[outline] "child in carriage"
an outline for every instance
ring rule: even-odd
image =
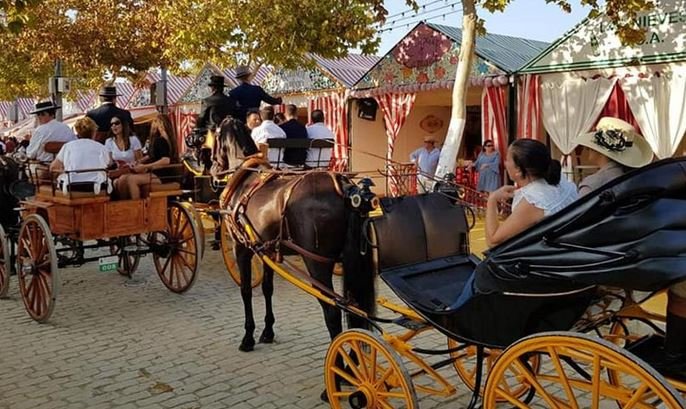
[[[505,165],[506,170],[510,178],[516,183],[517,187],[510,185],[503,186],[489,195],[486,213],[486,239],[488,246],[492,247],[514,236],[540,221],[545,217],[553,214],[575,201],[578,197],[576,187],[570,182],[561,179],[561,167],[560,162],[551,158],[549,150],[543,143],[529,139],[521,139],[512,143],[508,149]],[[501,224],[498,219],[498,202],[505,201],[513,198],[512,207],[512,214]]]

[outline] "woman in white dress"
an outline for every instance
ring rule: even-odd
[[[560,162],[551,158],[549,150],[543,143],[529,139],[521,139],[512,143],[508,149],[505,167],[510,177],[515,183],[517,187],[510,185],[503,186],[489,195],[487,204],[486,219],[486,240],[489,247],[493,247],[522,232],[546,217],[559,211],[576,200],[578,196],[575,185],[566,180],[561,180],[561,167]],[[498,202],[512,199],[512,214],[501,223],[498,219]]]

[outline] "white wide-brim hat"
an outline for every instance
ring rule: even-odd
[[[631,168],[639,168],[648,164],[652,161],[653,155],[652,149],[645,139],[640,135],[632,125],[620,119],[612,117],[604,117],[599,120],[595,131],[579,135],[576,140],[576,144],[590,148],[616,162]]]

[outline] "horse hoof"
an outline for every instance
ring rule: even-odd
[[[329,402],[328,395],[326,389],[321,393],[320,397],[321,401],[328,403]]]
[[[239,350],[243,352],[250,352],[254,350],[254,346],[246,345],[241,344],[239,347]]]
[[[274,342],[274,334],[266,334],[264,333],[260,335],[259,341],[260,343],[269,344],[275,343]]]

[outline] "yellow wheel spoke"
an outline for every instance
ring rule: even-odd
[[[364,378],[362,379],[369,381],[374,380],[370,376],[367,366],[364,359],[364,355],[359,345],[359,341],[355,340],[351,342],[352,349],[355,353],[359,362],[359,367],[363,369],[360,370],[363,372]],[[371,348],[374,349],[376,348]]]
[[[378,390],[377,395],[386,398],[396,398],[403,399],[407,396],[404,393],[400,392],[393,392],[379,391]]]
[[[622,406],[622,409],[627,409],[634,408],[635,406],[639,401],[645,394],[649,389],[649,387],[645,384],[643,384],[634,394],[629,402]]]
[[[596,354],[593,358],[593,365],[592,386],[593,384],[592,393],[592,403],[591,401],[592,408],[599,408],[600,400],[600,388],[601,384],[600,375],[601,369],[600,356]]]
[[[335,373],[346,381],[352,385],[357,386],[358,386],[362,383],[357,380],[351,377],[348,373],[341,369],[337,367],[333,367],[332,370]]]
[[[340,354],[343,358],[345,362],[352,371],[355,376],[362,381],[366,379],[360,372],[359,368],[357,367],[349,355],[345,350],[341,349]]]
[[[573,392],[566,374],[559,357],[556,351],[553,347],[548,347],[548,352],[553,363],[560,377],[560,381],[567,395],[570,404],[573,409],[579,409]]]
[[[534,375],[530,373],[528,369],[516,358],[513,363],[521,372],[528,382],[530,382],[533,387],[540,393],[543,398],[551,407],[555,407],[554,401],[548,394],[545,390],[537,381]]]
[[[375,385],[374,383],[374,388],[378,390],[379,386],[384,383],[393,372],[393,368],[391,367],[389,367],[382,375],[380,379],[376,381]]]

